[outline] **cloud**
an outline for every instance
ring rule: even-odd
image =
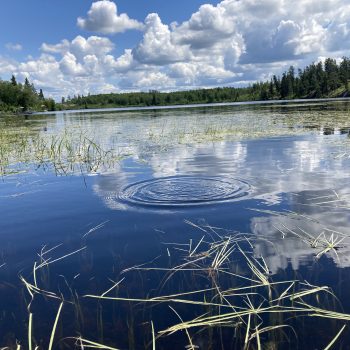
[[[135,59],[142,63],[161,65],[190,59],[190,52],[186,46],[175,44],[172,39],[172,34],[168,25],[163,24],[158,14],[152,13],[147,16],[145,20],[145,32],[142,40],[132,52]]]
[[[350,7],[340,0],[329,1],[323,0],[300,0],[297,7],[292,1],[282,0],[223,0],[216,5],[204,4],[186,20],[180,23],[165,24],[157,13],[152,13],[147,16],[142,24],[125,14],[118,14],[117,5],[109,0],[93,2],[86,18],[78,18],[78,26],[83,29],[109,34],[120,32],[130,29],[142,29],[141,39],[131,47],[121,47],[122,53],[117,56],[113,53],[117,43],[112,39],[95,35],[86,37],[79,35],[72,39],[64,39],[57,43],[42,43],[41,48],[42,55],[35,59],[31,58],[21,63],[0,59],[0,71],[12,72],[21,76],[29,76],[56,93],[60,88],[70,94],[91,92],[139,90],[157,89],[162,90],[170,90],[229,85],[244,85],[255,81],[268,79],[274,74],[279,75],[291,65],[302,67],[321,57],[341,57],[348,54],[350,47]],[[47,72],[47,77],[41,72]]]
[[[41,51],[48,53],[56,53],[64,55],[69,52],[73,54],[78,58],[82,58],[86,55],[92,54],[99,56],[103,56],[110,52],[114,49],[114,44],[107,38],[96,36],[91,36],[86,39],[79,35],[70,42],[64,38],[60,43],[51,45],[49,44],[43,43],[41,47]]]
[[[77,61],[77,59],[72,53],[68,52],[64,56],[60,62],[60,69],[64,74],[69,75],[75,76],[80,75],[86,75],[86,73],[84,69],[82,64]]]
[[[7,43],[5,46],[7,50],[12,51],[21,51],[23,48],[21,44],[15,43],[17,44],[13,43]]]
[[[142,88],[146,87],[147,88],[157,88],[161,87],[162,88],[165,86],[171,86],[174,84],[171,80],[165,73],[159,72],[151,72],[147,74],[143,74],[134,86],[140,87]]]
[[[123,13],[119,15],[117,11],[117,6],[114,2],[107,0],[103,0],[92,3],[90,10],[88,12],[86,19],[79,17],[77,20],[77,24],[80,28],[88,31],[97,32],[105,34],[120,33],[133,29],[140,30],[143,28],[142,24],[136,20],[129,18],[127,14]]]
[[[177,42],[190,45],[191,49],[209,49],[219,41],[228,38],[233,37],[236,29],[235,24],[227,14],[224,8],[219,6],[215,7],[211,5],[207,4],[200,7],[199,11],[195,13],[191,16],[190,20],[185,22],[174,30],[176,39]]]
[[[138,64],[134,59],[131,49],[126,49],[123,54],[116,59],[114,56],[110,55],[106,55],[103,60],[104,67],[110,72],[108,73],[125,73],[136,67]]]
[[[41,51],[48,53],[54,54],[55,53],[61,53],[61,54],[66,52],[69,51],[70,43],[68,40],[64,39],[59,43],[57,44],[51,44],[43,43],[41,46]]]
[[[11,60],[0,55],[0,74],[7,74],[7,75],[11,74],[16,71],[17,66],[18,64],[16,61],[12,60]],[[8,77],[9,79],[9,76]]]

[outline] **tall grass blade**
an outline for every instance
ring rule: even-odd
[[[333,339],[327,346],[324,350],[329,350],[335,343],[339,337],[346,327],[346,325],[344,325],[336,335]]]
[[[60,316],[61,311],[63,306],[63,301],[62,301],[58,309],[58,310],[53,327],[51,334],[48,350],[52,350],[53,343],[56,330],[58,321]]]

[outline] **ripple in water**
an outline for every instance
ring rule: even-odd
[[[205,177],[183,176],[177,176],[175,177],[168,177],[148,180],[132,184],[127,186],[119,193],[118,198],[120,201],[135,205],[158,206],[179,206],[202,205],[242,199],[249,194],[250,189],[250,185],[244,181],[237,179],[218,177]]]

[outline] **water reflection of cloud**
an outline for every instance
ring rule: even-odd
[[[307,265],[311,261],[317,261],[316,256],[323,251],[324,247],[322,243],[324,236],[328,239],[332,237],[340,239],[346,238],[336,248],[325,253],[325,256],[332,259],[337,266],[342,268],[350,266],[350,231],[348,224],[350,217],[349,213],[341,213],[341,215],[336,215],[320,213],[312,215],[306,220],[304,212],[301,216],[290,217],[283,215],[276,215],[251,218],[251,230],[258,238],[254,245],[254,251],[256,255],[263,256],[272,273],[277,273],[279,269],[284,269],[290,264],[296,272],[301,265]],[[314,238],[313,244],[310,237]],[[342,219],[336,219],[335,216]]]
[[[155,154],[150,158],[149,163],[153,171],[153,176],[158,177],[173,176],[181,174],[198,174],[212,176],[234,174],[239,166],[244,163],[246,155],[246,145],[239,142],[232,144],[225,142],[218,142],[213,144],[201,144],[182,147],[177,147],[166,153]]]
[[[132,157],[118,165],[108,177],[113,186],[109,185],[105,175],[98,178],[94,188],[102,197],[106,197],[103,192],[116,193],[119,189],[133,181],[170,176],[187,175],[225,176],[234,177],[248,181],[254,188],[254,197],[262,200],[267,204],[277,204],[281,202],[284,193],[291,193],[296,196],[306,190],[320,191],[325,190],[335,190],[339,193],[345,193],[348,182],[347,159],[330,157],[332,146],[321,137],[278,138],[247,141],[220,141],[220,142],[179,145],[161,149],[157,148],[152,148],[145,151],[145,144],[130,146]],[[130,169],[129,164],[133,164],[134,169]]]
[[[342,146],[346,139],[340,135],[323,136],[324,132],[320,135],[278,137],[252,140],[203,142],[189,142],[189,134],[185,134],[185,127],[176,129],[181,133],[172,135],[175,129],[175,122],[154,118],[143,130],[136,122],[132,129],[126,130],[131,124],[126,120],[115,121],[111,130],[101,129],[106,145],[112,141],[121,146],[132,156],[123,161],[107,174],[96,177],[93,189],[109,208],[116,210],[129,210],[126,205],[117,200],[118,193],[131,184],[143,180],[182,175],[199,175],[233,177],[248,181],[254,188],[254,198],[261,201],[261,205],[287,206],[290,210],[312,217],[313,221],[307,220],[302,221],[279,216],[264,216],[254,217],[251,221],[251,232],[264,239],[259,239],[254,246],[255,254],[264,256],[273,274],[290,266],[295,270],[314,259],[321,248],[315,249],[296,236],[288,234],[283,238],[280,230],[282,224],[291,229],[298,227],[316,236],[326,227],[350,235],[348,227],[350,216],[346,207],[350,208],[348,192],[348,179],[349,159],[334,157]],[[331,251],[326,254],[340,267],[350,267],[350,252],[346,241],[343,246],[335,253]],[[338,202],[333,200],[335,195],[345,199],[340,203],[344,208],[337,208]],[[137,133],[138,139],[131,137],[129,133]]]
[[[216,176],[220,175],[232,177],[244,162],[246,151],[245,146],[239,142],[233,144],[223,142],[212,144],[183,145],[161,152],[156,151],[147,153],[147,159],[141,162],[138,155],[138,150],[134,149],[133,157],[123,162],[114,169],[113,173],[102,175],[97,178],[93,188],[94,192],[112,209],[125,209],[125,206],[117,201],[118,194],[125,187],[131,183],[146,179],[166,177],[180,175]]]
[[[106,113],[96,116],[87,114],[72,118],[68,116],[52,128],[72,126],[83,128],[106,148],[112,148],[130,156],[127,160],[123,161],[96,178],[94,190],[102,198],[112,198],[119,190],[133,182],[140,180],[171,176],[184,175],[228,176],[246,180],[254,186],[254,196],[273,206],[282,202],[284,193],[298,194],[306,190],[333,190],[343,193],[347,182],[348,170],[348,160],[344,158],[334,158],[332,152],[336,153],[342,143],[346,140],[346,136],[336,135],[325,136],[325,130],[332,127],[335,133],[345,122],[343,114],[335,111],[322,115],[316,110],[305,111],[301,114],[292,111],[266,110],[199,110],[190,112],[174,111],[110,114]],[[116,209],[116,201],[108,201],[107,205]],[[310,134],[307,136],[295,136],[306,131]],[[281,138],[275,135],[290,135]],[[335,139],[339,144],[332,144]],[[312,131],[307,127],[312,125]],[[130,164],[135,168],[130,170]]]

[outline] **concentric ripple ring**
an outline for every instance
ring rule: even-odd
[[[182,176],[157,178],[134,183],[127,186],[118,194],[118,199],[122,202],[135,205],[152,206],[181,206],[202,205],[242,199],[250,193],[251,186],[245,181],[238,179],[223,177]]]

